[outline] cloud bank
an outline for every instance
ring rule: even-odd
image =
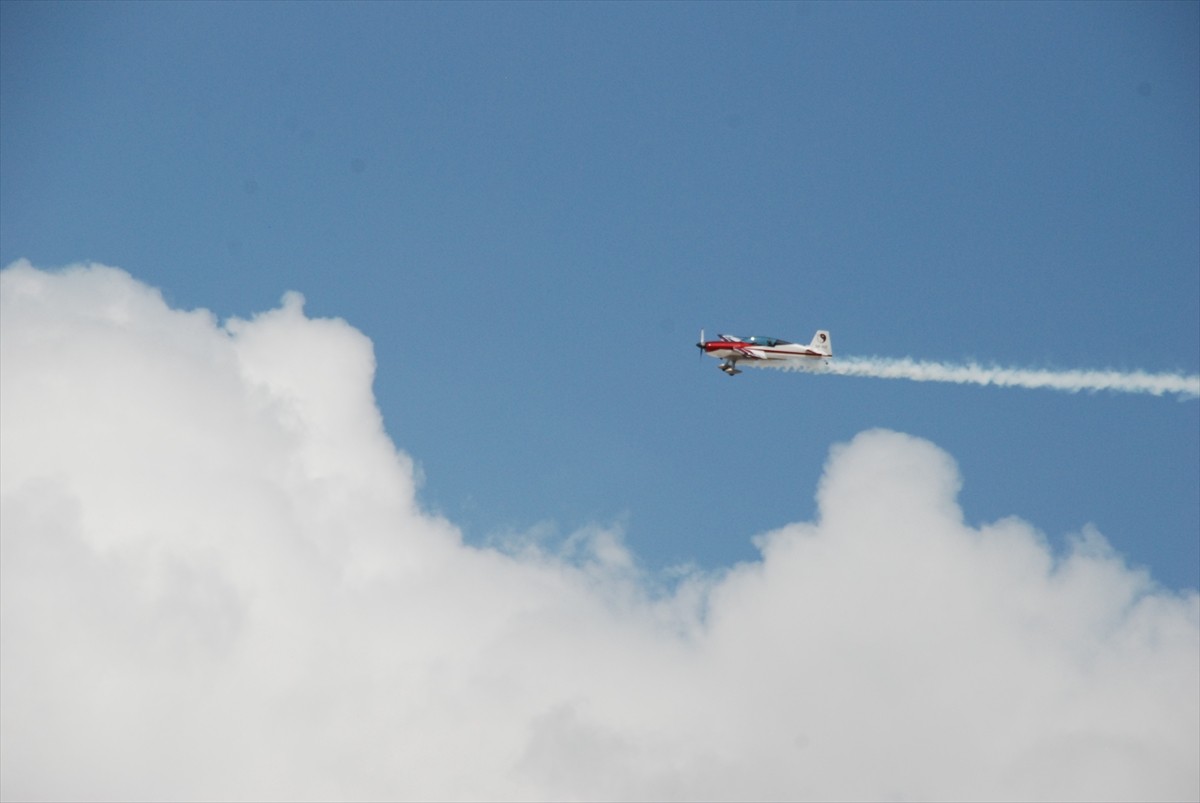
[[[761,560],[668,583],[641,571],[617,532],[600,528],[579,533],[561,554],[529,541],[501,550],[466,545],[454,525],[420,509],[411,461],[386,436],[371,391],[374,362],[370,341],[344,321],[308,319],[297,294],[252,319],[221,323],[206,311],[180,311],[124,272],[96,265],[45,273],[22,261],[0,272],[0,791],[5,799],[398,799],[1177,800],[1200,798],[1200,597],[1163,590],[1112,552],[1099,532],[1084,530],[1065,555],[1054,555],[1032,525],[1013,518],[972,529],[957,506],[958,471],[951,457],[925,440],[874,430],[833,448],[817,493],[819,517],[759,536]]]

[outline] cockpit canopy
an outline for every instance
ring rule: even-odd
[[[774,347],[782,345],[790,345],[789,341],[771,337],[759,336],[751,336],[743,339],[746,343],[768,347]]]

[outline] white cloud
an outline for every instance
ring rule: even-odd
[[[181,312],[123,272],[93,265],[47,274],[22,261],[0,273],[0,590],[0,782],[5,799],[494,799],[1196,799],[1200,794],[1200,598],[1165,591],[1122,563],[1096,531],[1084,531],[1066,556],[1055,556],[1031,526],[1013,518],[977,530],[964,525],[956,500],[959,480],[954,460],[928,442],[893,432],[869,431],[833,450],[818,492],[819,518],[761,536],[762,560],[713,576],[687,576],[668,592],[641,574],[618,534],[600,527],[575,536],[562,556],[530,543],[504,552],[464,545],[454,526],[419,509],[412,462],[389,443],[371,393],[372,344],[343,320],[310,320],[296,294],[254,320],[219,323],[207,312]]]

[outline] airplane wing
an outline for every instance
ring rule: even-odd
[[[741,339],[739,337],[725,334],[719,334],[718,337],[724,341],[729,342],[737,342]]]
[[[766,359],[766,354],[759,349],[751,348],[744,348],[733,349],[737,352],[742,355],[742,358],[755,359]]]

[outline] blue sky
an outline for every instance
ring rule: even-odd
[[[593,522],[622,525],[632,550],[651,568],[686,562],[716,567],[755,557],[752,536],[814,515],[813,494],[830,447],[876,426],[928,438],[958,460],[968,523],[1020,515],[1056,542],[1091,521],[1117,549],[1171,588],[1200,586],[1200,403],[1165,398],[997,389],[757,372],[729,380],[692,348],[698,329],[806,340],[818,327],[831,330],[836,353],[989,362],[1034,367],[1198,372],[1200,364],[1200,5],[1176,4],[68,4],[3,2],[0,23],[0,265],[25,257],[43,268],[90,260],[120,267],[161,290],[173,305],[242,316],[274,307],[287,289],[305,294],[309,316],[341,316],[375,342],[377,398],[390,435],[424,470],[421,500],[477,540],[545,525],[562,535]]]

